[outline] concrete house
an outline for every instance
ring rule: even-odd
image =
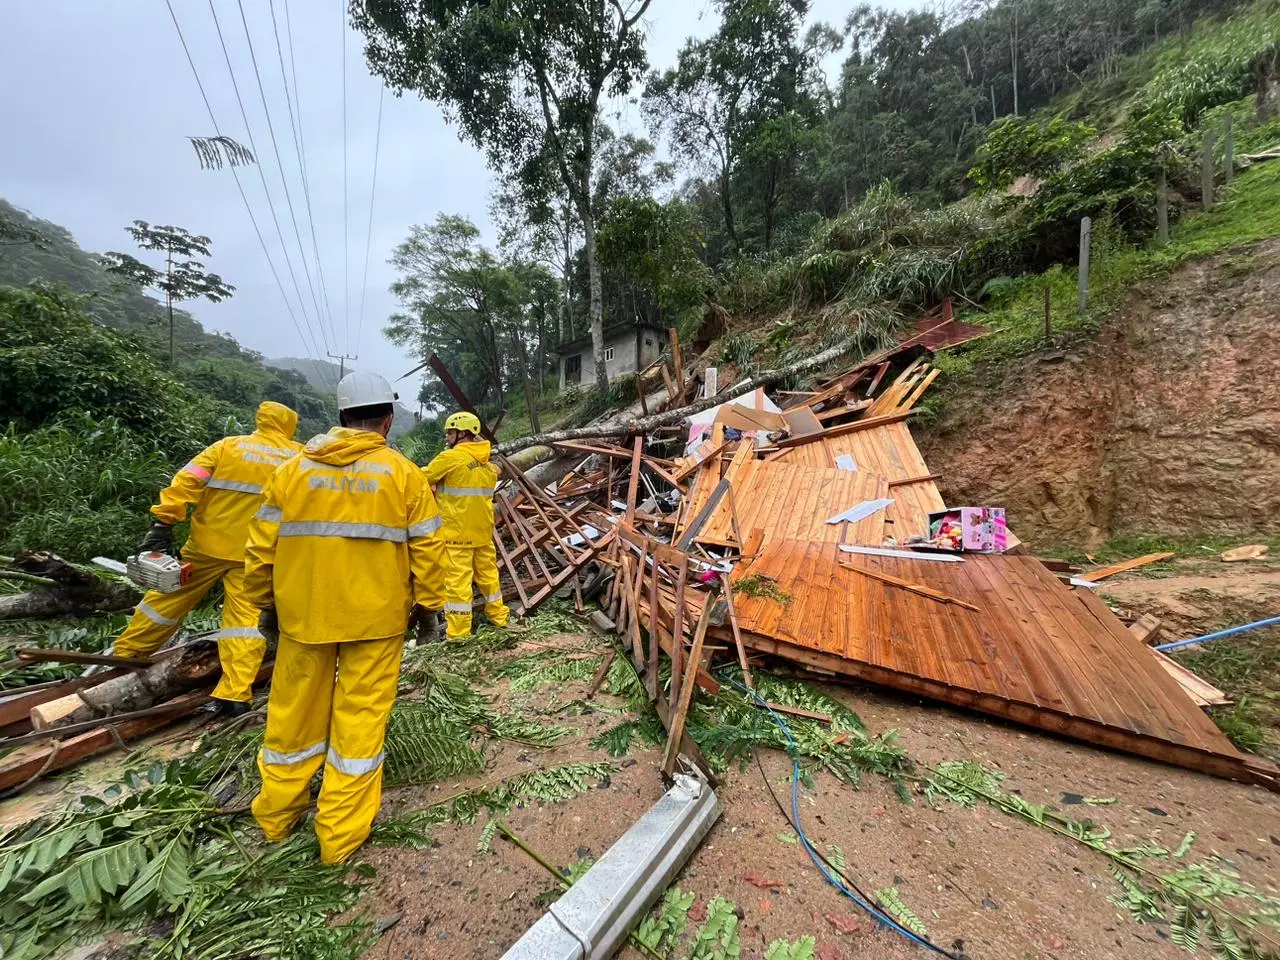
[[[609,324],[604,330],[606,372],[610,380],[639,371],[659,357],[668,341],[666,328],[643,321]],[[590,384],[594,381],[594,366],[591,337],[589,333],[559,347],[559,385],[561,392],[571,385]]]

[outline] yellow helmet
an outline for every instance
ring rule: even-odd
[[[463,432],[468,432],[478,435],[481,431],[481,424],[479,418],[474,414],[463,410],[452,414],[445,420],[445,430],[457,430]]]

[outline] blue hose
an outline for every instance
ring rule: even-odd
[[[1177,649],[1268,626],[1280,624],[1280,615],[1247,624],[1222,630],[1194,638],[1157,645],[1154,649],[1162,652]]]
[[[946,957],[953,956],[934,943],[922,938],[896,921],[892,916],[865,901],[849,888],[826,865],[814,849],[802,826],[798,797],[800,769],[797,757],[798,748],[786,723],[770,705],[753,691],[729,676],[722,677],[750,697],[768,712],[785,737],[790,748],[793,769],[792,782],[792,819],[795,830],[806,853],[830,884],[881,923],[889,927],[920,946]]]

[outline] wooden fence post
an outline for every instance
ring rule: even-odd
[[[1083,314],[1086,310],[1087,302],[1088,276],[1090,261],[1091,218],[1087,216],[1081,219],[1080,232],[1079,263],[1078,276],[1078,311]]]
[[[1214,202],[1214,159],[1213,155],[1214,135],[1212,131],[1207,131],[1204,135],[1201,170],[1202,204],[1203,210],[1208,211],[1212,210]]]
[[[1234,140],[1232,116],[1229,112],[1225,115],[1224,124],[1224,184],[1229,186],[1233,182],[1234,170]]]
[[[1156,236],[1158,247],[1167,245],[1169,238],[1167,173],[1165,165],[1162,161],[1158,174],[1157,185],[1156,210],[1157,222]]]

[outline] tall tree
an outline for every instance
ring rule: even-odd
[[[711,168],[719,187],[723,227],[734,253],[742,248],[732,184],[753,128],[766,116],[789,107],[778,102],[780,72],[797,72],[802,54],[796,41],[807,6],[806,0],[719,0],[723,20],[715,34],[704,40],[689,40],[679,54],[676,68],[650,75],[643,102],[652,127],[669,131],[673,148],[682,158]]]
[[[409,0],[351,0],[353,23],[367,36],[366,56],[373,71],[399,90],[412,89],[443,105],[467,138],[485,152],[494,169],[518,176],[534,165],[539,175],[549,159],[580,221],[588,269],[589,311],[597,385],[608,387],[604,355],[602,288],[597,253],[597,218],[592,189],[599,144],[600,98],[625,95],[646,66],[642,34],[636,26],[652,0]]]
[[[539,338],[547,335],[547,314],[559,293],[554,280],[544,268],[521,262],[500,260],[479,243],[479,230],[465,217],[441,214],[432,225],[414,226],[409,237],[395,248],[390,262],[400,273],[392,289],[407,311],[393,316],[384,332],[392,342],[409,348],[422,359],[437,352],[459,370],[463,387],[476,401],[503,407],[508,386],[519,381],[540,381],[542,373],[530,359],[531,346],[539,363],[545,363],[546,349]]]
[[[164,293],[169,331],[169,366],[175,366],[173,303],[203,298],[216,304],[230,297],[236,289],[216,274],[207,273],[204,264],[194,256],[209,257],[211,240],[206,236],[194,234],[181,227],[157,225],[153,227],[145,221],[135,220],[134,225],[124,228],[143,250],[162,251],[165,255],[165,268],[161,272],[129,254],[111,251],[104,254],[103,258],[107,271],[145,289],[154,288]]]

